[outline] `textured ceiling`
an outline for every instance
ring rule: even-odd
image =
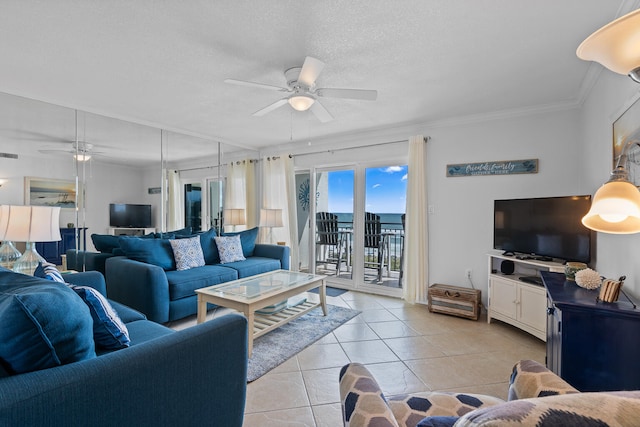
[[[43,0],[2,0],[0,19],[0,92],[8,93],[181,132],[237,146],[254,148],[420,123],[434,123],[463,117],[578,103],[590,65],[576,58],[575,49],[586,36],[636,5],[634,1],[602,0],[355,0],[341,1],[305,0],[153,1]],[[287,105],[259,118],[250,114],[283,97],[278,92],[224,84],[223,79],[232,78],[284,86],[284,70],[301,65],[308,54],[327,64],[316,83],[325,87],[378,89],[377,102],[322,98],[322,103],[336,119],[322,124],[309,112],[295,112]],[[74,127],[56,125],[54,119],[43,120],[44,113],[33,119],[12,118],[12,123],[0,123],[0,137],[7,145],[17,133],[51,134],[52,139],[69,140]],[[96,144],[122,144],[122,151],[135,149],[127,138],[113,138],[95,133]],[[91,127],[85,122],[85,132],[107,132],[108,126]],[[19,129],[9,135],[7,128],[17,124]]]

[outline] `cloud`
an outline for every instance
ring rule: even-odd
[[[373,188],[377,188],[381,186],[381,184],[375,184],[371,187]]]
[[[402,181],[406,181],[408,178],[408,174],[404,174],[406,175],[403,175],[401,179]]]
[[[384,169],[384,172],[389,173],[393,173],[400,172],[404,169],[402,167],[398,166],[391,166]]]

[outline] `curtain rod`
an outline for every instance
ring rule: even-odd
[[[353,147],[348,147],[333,149],[319,151],[311,152],[296,154],[289,154],[289,157],[292,158],[302,156],[318,154],[325,153],[332,153],[338,151],[350,150],[364,148],[393,144],[408,142],[408,138],[403,140],[400,140],[385,142]],[[430,135],[423,138],[424,143],[426,143],[431,139]]]
[[[250,163],[256,163],[261,160],[259,159],[251,159],[247,160],[241,160],[234,162],[229,163],[225,163],[217,165],[206,166],[198,167],[183,169],[179,169],[177,170],[178,172],[182,172],[207,169],[220,168],[218,167],[233,165],[234,163],[238,165],[247,161]],[[277,158],[275,157],[271,157],[275,160]]]

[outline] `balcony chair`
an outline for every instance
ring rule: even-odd
[[[377,282],[382,282],[382,274],[384,266],[386,241],[385,237],[382,233],[382,229],[380,220],[380,216],[369,212],[365,212],[365,228],[364,237],[365,259],[365,268],[376,268],[378,272],[377,275]],[[377,261],[367,259],[370,255],[375,256],[377,255]]]
[[[401,220],[403,233],[401,236],[401,242],[400,261],[399,270],[398,285],[401,289],[402,287],[403,274],[404,258],[405,241],[406,229],[406,214],[401,214]]]
[[[325,264],[325,269],[327,264],[336,264],[336,277],[340,272],[342,260],[342,252],[343,240],[338,228],[338,215],[326,212],[318,212],[316,215],[316,249],[317,257],[316,262]]]

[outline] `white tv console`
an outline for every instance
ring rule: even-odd
[[[156,228],[135,228],[121,227],[123,228],[117,227],[110,227],[107,234],[114,235],[138,236],[156,232]]]
[[[539,271],[564,272],[564,266],[561,262],[543,261],[532,259],[519,259],[514,256],[502,255],[502,251],[493,251],[488,254],[488,289],[489,287],[487,318],[489,324],[493,318],[517,327],[529,333],[546,342],[547,305],[545,288],[541,285],[522,282],[520,278],[526,276],[540,276]],[[514,265],[514,273],[507,275],[501,273],[501,265],[503,261],[512,261]]]

